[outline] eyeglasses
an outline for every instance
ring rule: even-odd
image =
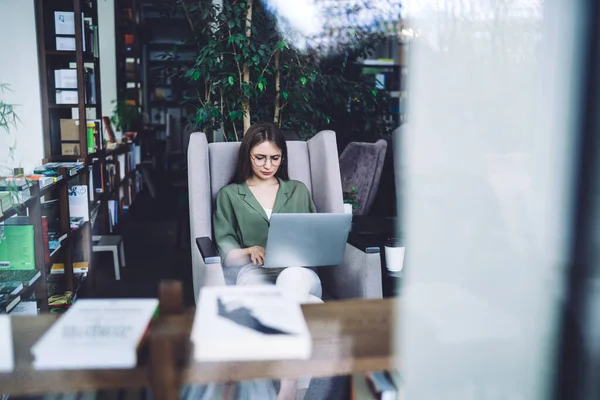
[[[272,166],[276,167],[280,165],[283,159],[284,158],[280,155],[269,156],[261,155],[251,155],[251,157],[254,163],[257,167],[261,167],[266,165],[267,161],[268,160],[269,160]]]

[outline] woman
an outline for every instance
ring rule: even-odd
[[[234,176],[230,184],[222,188],[217,196],[215,212],[213,218],[214,239],[224,261],[224,268],[241,267],[237,275],[236,285],[277,284],[282,290],[300,302],[319,302],[322,294],[320,278],[312,269],[297,267],[280,269],[263,267],[270,218],[272,213],[308,213],[317,212],[310,193],[302,182],[289,179],[287,163],[287,148],[285,140],[277,126],[271,123],[257,123],[250,127],[244,136],[240,147]]]
[[[257,123],[250,127],[244,136],[239,151],[235,174],[230,184],[222,188],[218,194],[213,219],[214,239],[224,261],[224,268],[241,267],[237,275],[237,285],[275,284],[281,288],[283,292],[294,298],[300,303],[321,301],[322,292],[320,278],[311,268],[293,267],[280,269],[263,267],[270,218],[273,213],[314,213],[316,209],[308,189],[301,181],[289,180],[287,162],[287,147],[284,137],[276,125],[269,123]],[[297,385],[294,380],[282,380],[278,399],[294,399]]]

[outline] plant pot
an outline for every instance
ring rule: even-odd
[[[351,214],[353,213],[353,209],[352,204],[343,203],[344,209],[344,213]]]

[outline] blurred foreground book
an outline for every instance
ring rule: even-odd
[[[300,305],[287,297],[275,286],[224,286],[220,287],[205,287],[201,289],[190,340],[194,343],[194,356],[197,361],[236,361],[259,360],[306,359],[311,356],[312,342]]]
[[[34,358],[33,366],[37,369],[87,369],[132,368],[137,365],[137,353],[146,335],[149,324],[158,309],[158,299],[86,299],[77,301],[30,349]]]

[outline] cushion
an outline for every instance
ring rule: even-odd
[[[240,142],[222,142],[220,143],[212,143],[208,145],[209,149],[209,162],[211,186],[211,192],[213,204],[220,189],[228,184],[234,174],[240,145]]]
[[[209,150],[209,158],[211,185],[211,193],[213,204],[220,189],[229,183],[234,174],[238,156],[240,142],[222,142],[208,144]],[[310,169],[308,150],[306,142],[300,141],[288,141],[288,171],[291,179],[298,180],[304,183],[310,191],[311,190]]]

